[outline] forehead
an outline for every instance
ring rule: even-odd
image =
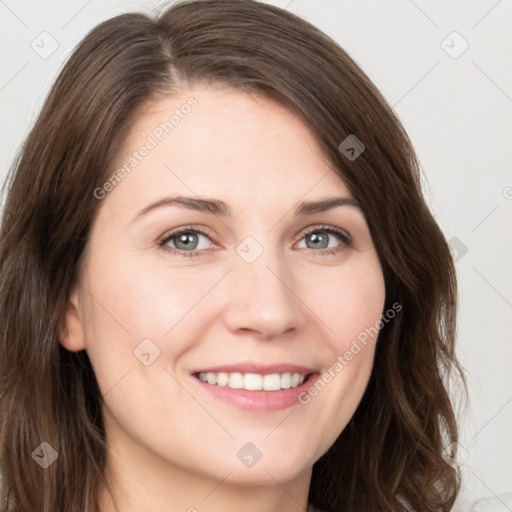
[[[323,155],[310,130],[297,115],[278,103],[260,95],[251,95],[228,88],[207,89],[189,88],[175,95],[158,99],[146,104],[134,121],[117,157],[115,169],[126,168],[127,176],[111,195],[118,195],[122,189],[128,195],[140,198],[157,193],[182,193],[224,197],[237,197],[241,204],[248,201],[282,201],[288,196],[298,202],[307,194],[323,195],[334,191],[350,196],[347,188]]]

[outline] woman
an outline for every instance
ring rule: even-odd
[[[122,14],[97,26],[77,47],[56,81],[9,177],[1,235],[1,453],[4,510],[31,511],[234,510],[449,511],[458,492],[460,476],[445,451],[457,445],[457,427],[445,380],[459,368],[454,352],[456,283],[450,248],[422,198],[417,159],[401,124],[366,75],[337,44],[307,22],[279,8],[250,0],[191,0],[174,5],[154,20],[143,14]]]

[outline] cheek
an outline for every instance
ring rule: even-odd
[[[175,359],[188,348],[189,341],[198,328],[201,333],[201,325],[197,322],[198,311],[205,312],[202,302],[223,273],[212,271],[199,273],[196,269],[158,267],[137,257],[109,257],[105,251],[104,257],[99,256],[91,262],[85,287],[89,291],[86,295],[86,334],[91,359],[96,359],[98,372],[104,373],[113,368],[127,368],[132,365],[140,350],[150,351],[150,356],[165,355],[166,362],[172,366]],[[195,313],[196,317],[191,321],[191,316]]]
[[[300,398],[305,407],[314,410],[315,423],[326,425],[325,436],[322,441],[325,451],[332,444],[352,417],[364,393],[371,374],[380,321],[385,303],[385,286],[380,266],[376,256],[340,270],[330,281],[328,287],[320,287],[316,304],[332,335],[328,337],[330,348],[330,355],[326,365],[322,370],[320,377]]]
[[[350,348],[352,341],[358,338],[363,339],[367,338],[368,342],[375,341],[375,326],[379,321],[385,304],[385,290],[384,279],[376,255],[369,255],[366,259],[339,269],[337,273],[332,273],[311,297],[315,310],[328,328],[332,336],[329,338],[331,346],[337,355],[341,355]],[[370,336],[369,332],[374,334]]]

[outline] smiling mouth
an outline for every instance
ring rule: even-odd
[[[233,389],[251,391],[278,391],[295,388],[301,385],[313,375],[313,373],[305,374],[288,372],[267,374],[230,372],[200,372],[193,375],[203,382],[211,385]]]

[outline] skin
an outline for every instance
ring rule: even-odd
[[[87,350],[105,401],[104,414],[108,447],[108,474],[120,512],[147,510],[218,512],[228,510],[297,512],[305,509],[313,464],[328,450],[353,415],[368,383],[372,368],[376,339],[369,338],[368,344],[309,403],[271,412],[246,411],[221,401],[204,390],[190,372],[198,368],[250,361],[262,363],[293,363],[326,371],[349,347],[358,334],[379,320],[384,307],[385,289],[381,266],[364,215],[359,208],[347,205],[297,218],[292,212],[298,203],[337,196],[352,197],[346,185],[325,160],[309,129],[292,112],[267,99],[224,88],[189,87],[177,95],[149,103],[132,128],[117,158],[120,165],[142,146],[148,135],[193,95],[199,103],[100,203],[78,282],[71,294],[67,316],[67,332],[60,341],[70,351]],[[175,194],[221,199],[230,205],[232,216],[223,217],[174,205],[157,208],[134,220],[138,212],[155,201]],[[176,256],[157,244],[161,236],[188,225],[204,229],[209,236],[197,235],[197,257]],[[348,246],[336,234],[328,234],[329,248],[341,249],[335,254],[326,254],[304,231],[316,232],[323,224],[349,232],[353,242]],[[251,235],[264,251],[250,264],[237,253],[237,245]],[[133,352],[147,338],[161,351],[159,357],[146,367]],[[263,453],[262,459],[248,469],[235,455],[249,441]],[[116,510],[107,493],[102,494],[102,512]],[[178,238],[166,245],[176,249]]]

